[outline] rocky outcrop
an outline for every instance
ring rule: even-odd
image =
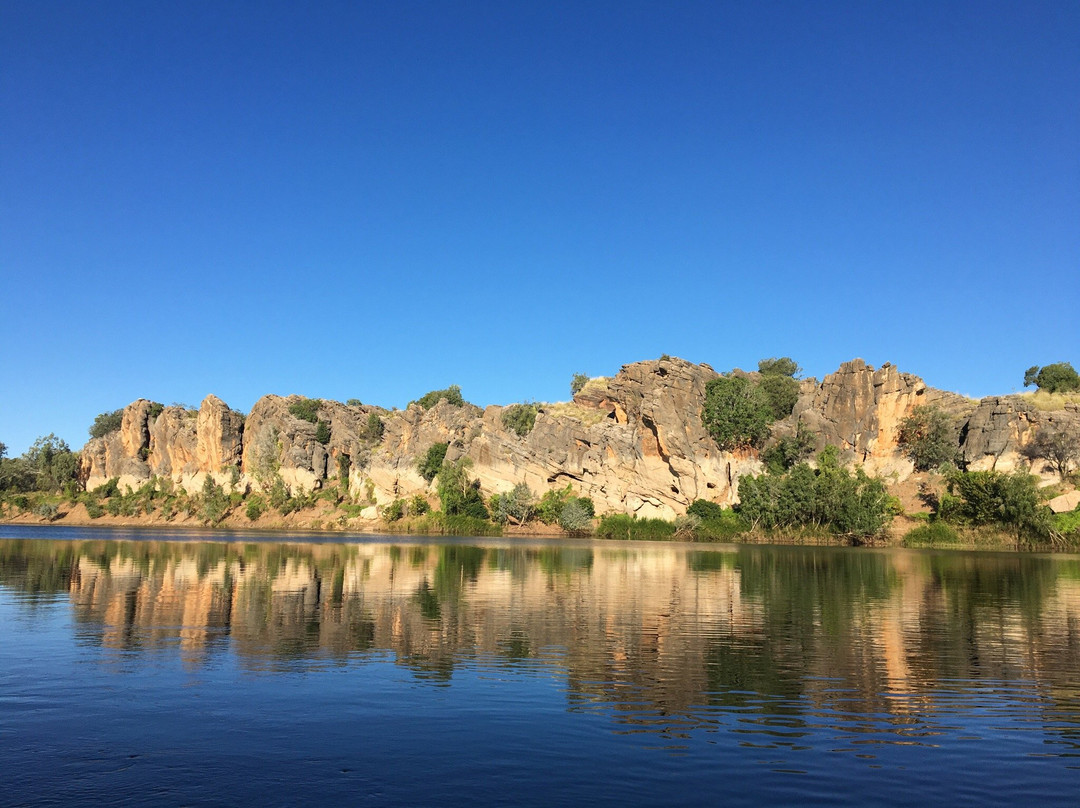
[[[540,405],[534,428],[524,438],[502,425],[503,407],[454,406],[443,400],[426,410],[415,403],[403,411],[319,401],[313,423],[296,416],[291,408],[304,399],[269,395],[258,400],[246,419],[213,395],[204,399],[198,413],[139,400],[125,408],[121,429],[88,443],[83,453],[83,473],[90,488],[118,476],[122,484],[136,487],[152,475],[169,476],[192,491],[207,473],[221,478],[238,466],[245,486],[265,486],[278,477],[295,492],[346,480],[353,501],[383,504],[395,498],[420,494],[435,502],[435,486],[419,476],[417,463],[434,443],[448,443],[447,460],[468,459],[485,495],[506,491],[522,481],[538,493],[570,485],[578,494],[592,497],[599,512],[615,511],[671,518],[699,497],[726,505],[736,501],[739,476],[762,470],[756,451],[720,451],[700,420],[707,383],[719,375],[710,367],[667,357],[624,366],[613,379],[592,379],[570,402]],[[988,398],[979,403],[925,386],[922,380],[887,364],[878,369],[854,359],[820,382],[804,379],[793,415],[774,426],[774,437],[808,430],[818,450],[828,444],[838,445],[848,461],[861,464],[871,473],[903,479],[913,468],[896,444],[901,422],[919,406],[938,406],[955,418],[960,459],[970,468],[1026,468],[1020,451],[1042,425],[1080,421],[1076,407],[1051,414],[1035,410],[1021,397]]]
[[[907,476],[913,470],[911,462],[898,451],[897,439],[901,422],[918,407],[934,405],[961,417],[973,406],[964,397],[930,388],[917,376],[900,372],[889,363],[876,370],[859,358],[841,365],[835,373],[829,375],[813,390],[802,394],[790,418],[777,430],[777,434],[792,434],[800,421],[814,438],[816,451],[829,444],[839,447],[846,460],[863,465],[870,474]]]
[[[124,409],[120,430],[100,438],[92,439],[82,451],[81,471],[87,487],[91,489],[117,477],[120,487],[138,488],[152,476],[169,477],[189,488],[198,484],[204,474],[225,475],[228,465],[238,465],[242,441],[243,417],[212,395],[206,398],[197,412],[180,406],[163,407],[145,399],[134,402]]]

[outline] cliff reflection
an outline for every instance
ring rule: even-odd
[[[462,545],[282,544],[0,540],[0,582],[25,604],[67,593],[83,639],[128,652],[175,648],[186,664],[197,667],[218,654],[231,654],[250,669],[311,664],[362,664],[367,658],[392,659],[428,679],[447,681],[462,662],[501,668],[536,664],[566,679],[572,708],[614,710],[629,725],[676,734],[717,721],[715,709],[743,711],[746,730],[797,738],[799,725],[830,712],[887,714],[896,725],[911,721],[913,735],[932,731],[921,716],[944,689],[972,690],[981,682],[1010,684],[1050,701],[1070,727],[1078,718],[1080,699],[1073,674],[1080,666],[1080,562],[1066,558],[757,547],[699,552],[664,546],[475,547]]]

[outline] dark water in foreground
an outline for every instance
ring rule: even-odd
[[[126,534],[0,526],[0,805],[142,804],[147,805],[647,805],[912,804],[1076,805],[1080,796],[1080,559],[1067,557],[791,548],[466,541],[254,542],[240,537],[196,543],[194,534]]]

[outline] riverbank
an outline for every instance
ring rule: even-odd
[[[672,522],[664,532],[647,530],[618,536],[595,529],[602,520],[594,520],[593,529],[572,533],[538,521],[501,525],[476,519],[446,520],[439,511],[389,522],[383,520],[351,517],[329,502],[285,514],[266,512],[251,520],[239,505],[225,513],[220,520],[210,524],[199,514],[180,510],[168,517],[160,511],[116,515],[107,511],[92,517],[84,503],[54,502],[56,512],[46,516],[31,509],[15,511],[10,503],[0,503],[0,524],[23,525],[157,529],[191,529],[257,533],[297,531],[306,533],[435,536],[444,535],[549,539],[582,538],[665,542],[676,541],[762,545],[894,547],[1032,552],[1037,551],[1076,551],[1075,544],[1035,543],[1018,538],[1015,532],[983,527],[975,528],[950,525],[925,537],[919,534],[930,524],[924,514],[902,514],[895,517],[881,535],[868,537],[845,536],[810,527],[769,532],[751,529],[696,536],[690,531],[676,529]],[[662,520],[640,520],[643,524]],[[627,518],[630,524],[640,521]]]

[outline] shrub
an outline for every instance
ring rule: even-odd
[[[330,441],[331,433],[330,427],[327,421],[323,420],[319,420],[315,432],[315,440],[320,444],[325,445]]]
[[[429,483],[435,478],[441,468],[449,446],[449,443],[436,443],[431,446],[420,460],[418,464],[418,470],[421,476]]]
[[[958,446],[958,435],[952,419],[937,407],[931,405],[917,408],[901,422],[898,434],[898,444],[913,462],[917,470],[926,471],[956,461]]]
[[[590,498],[572,497],[566,503],[560,511],[558,519],[559,526],[568,533],[579,533],[590,529],[594,513],[594,507]]]
[[[760,386],[743,377],[723,376],[707,383],[704,406],[701,415],[705,427],[720,448],[726,451],[758,446],[769,436],[769,425],[774,420],[772,405]]]
[[[319,399],[302,398],[298,401],[291,403],[287,410],[295,417],[313,424],[317,423],[318,419],[318,413],[323,401]]]
[[[148,418],[151,420],[155,419],[164,411],[164,405],[157,402],[152,402],[148,411]]]
[[[501,415],[502,424],[507,429],[514,432],[520,437],[525,437],[533,429],[536,420],[538,407],[535,403],[512,404],[505,408]]]
[[[422,495],[418,494],[412,497],[408,505],[408,511],[411,516],[421,516],[427,513],[430,509],[429,503]]]
[[[960,543],[960,538],[956,531],[944,521],[936,520],[921,525],[909,531],[902,539],[902,545],[906,547],[929,547],[954,545]]]
[[[639,519],[634,516],[626,514],[611,514],[601,517],[596,533],[596,538],[620,540],[669,540],[675,537],[676,527],[674,522],[656,518]]]
[[[358,407],[362,406],[362,401],[356,398],[350,398],[346,400],[346,405],[352,407]]]
[[[98,499],[103,499],[113,497],[119,495],[119,489],[118,484],[119,480],[118,476],[110,479],[93,490],[90,494]]]
[[[109,412],[104,412],[96,416],[88,431],[91,438],[100,438],[105,436],[120,429],[122,424],[123,412],[122,408]]]
[[[571,395],[575,395],[583,389],[590,379],[586,374],[580,373],[575,373],[572,377],[570,385]]]
[[[687,514],[696,516],[703,520],[708,519],[717,519],[722,517],[724,508],[718,504],[707,500],[699,499],[695,499],[687,509]]]
[[[423,409],[427,410],[433,407],[440,401],[444,400],[454,406],[461,406],[465,403],[461,393],[460,385],[451,385],[447,388],[442,390],[432,390],[414,402],[409,402],[419,404]]]
[[[97,502],[92,500],[85,503],[85,506],[89,519],[97,519],[102,517],[105,512],[101,505]]]
[[[719,516],[702,519],[699,525],[693,530],[693,540],[707,542],[730,541],[739,534],[749,531],[750,526],[740,515],[730,508],[723,508]]]
[[[1080,376],[1069,362],[1059,362],[1043,367],[1033,366],[1026,371],[1024,381],[1025,387],[1035,384],[1039,390],[1043,390],[1051,393],[1080,391]]]
[[[738,513],[751,524],[769,530],[808,526],[824,527],[834,533],[864,536],[879,534],[891,518],[888,494],[882,481],[867,476],[860,467],[853,473],[839,465],[837,447],[829,446],[819,454],[817,470],[801,462],[784,475],[768,474],[740,477]]]
[[[1036,477],[1020,472],[1009,474],[993,471],[955,472],[948,477],[948,496],[943,496],[939,505],[939,515],[944,518],[976,525],[995,525],[1016,531],[1018,541],[1030,538],[1047,538],[1050,533],[1049,509],[1041,505]]]
[[[400,520],[405,516],[406,504],[403,499],[397,498],[382,508],[382,517],[386,522],[391,523]]]
[[[58,508],[57,504],[45,502],[38,505],[34,508],[34,514],[45,518],[51,521],[57,517],[58,513]]]
[[[245,510],[246,517],[251,521],[257,520],[265,511],[267,507],[267,503],[262,496],[258,494],[254,494],[248,499]]]

